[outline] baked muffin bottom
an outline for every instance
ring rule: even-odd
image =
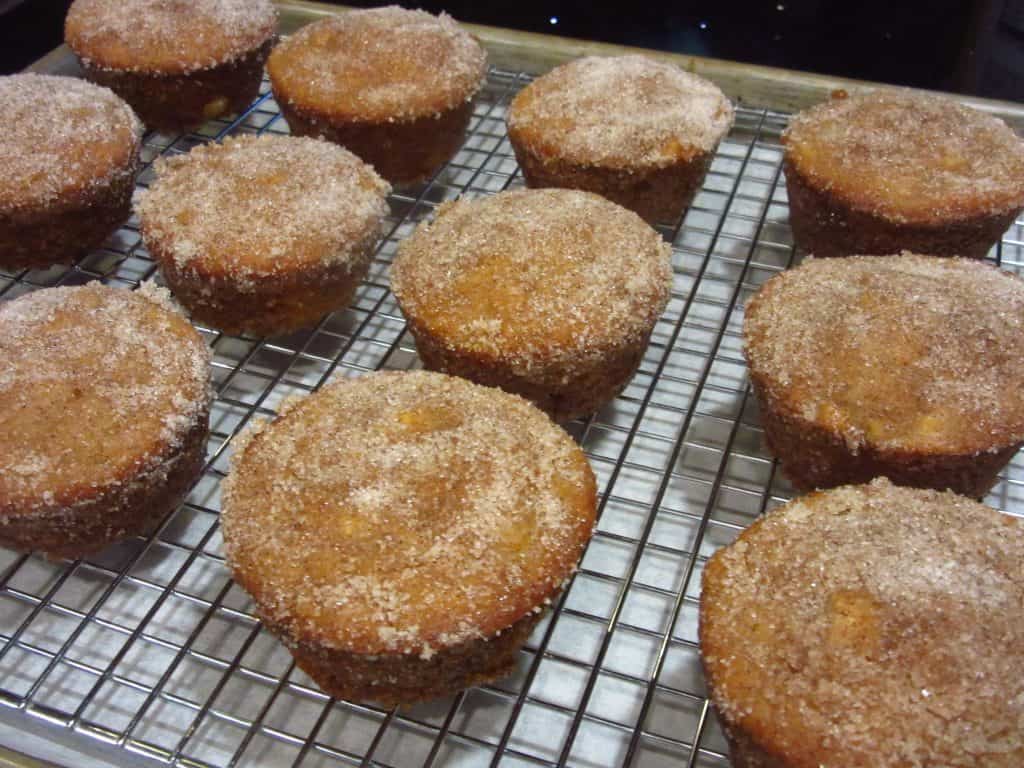
[[[844,485],[865,483],[877,477],[887,477],[897,485],[922,488],[947,489],[968,497],[980,499],[995,485],[999,472],[1024,444],[1020,442],[978,453],[934,452],[894,449],[868,443],[853,452],[840,434],[803,418],[786,405],[768,398],[769,385],[752,375],[753,390],[758,401],[766,442],[771,453],[779,458],[781,471],[797,491],[804,492]]]
[[[113,176],[104,184],[96,185],[63,201],[56,207],[35,207],[0,214],[0,269],[12,271],[25,268],[42,268],[74,261],[102,243],[128,219],[131,213],[131,205],[137,161],[133,161],[131,168]]]
[[[131,106],[148,129],[169,132],[178,132],[195,128],[208,120],[243,112],[258,96],[265,62],[275,41],[272,37],[257,48],[218,65],[180,74],[112,69],[87,61],[80,62],[87,78],[114,91]]]
[[[788,158],[783,165],[787,186],[791,226],[795,245],[803,251],[818,257],[838,257],[856,254],[895,254],[905,250],[939,256],[958,256],[983,259],[1013,223],[1020,210],[1015,209],[993,214],[978,215],[972,218],[936,223],[905,223],[854,207],[827,189],[820,188],[802,174]]]
[[[157,523],[180,505],[202,470],[205,460],[205,448],[208,431],[208,411],[205,411],[185,437],[182,446],[152,469],[139,476],[91,493],[83,491],[79,500],[58,508],[42,508],[23,514],[6,515],[0,526],[0,545],[26,552],[34,550],[53,560],[79,558],[98,552],[114,542],[133,535],[145,535]]]
[[[512,673],[520,650],[541,617],[540,613],[524,617],[495,637],[468,641],[439,651],[427,659],[411,654],[378,655],[372,661],[364,655],[296,641],[280,628],[273,630],[291,652],[297,665],[314,680],[324,692],[338,699],[376,702],[386,707],[407,706],[449,695],[456,691],[496,681]]]
[[[530,188],[555,187],[579,189],[595,193],[635,212],[650,224],[675,224],[690,205],[701,186],[714,156],[713,152],[699,153],[691,158],[662,166],[645,168],[627,169],[580,164],[556,157],[546,157],[518,139],[510,132],[514,152],[527,184]]]
[[[368,163],[390,183],[409,184],[424,180],[429,177],[456,154],[463,141],[473,110],[471,101],[441,112],[412,119],[387,122],[344,121],[292,103],[278,85],[273,92],[292,135],[320,137],[341,145]]]
[[[354,248],[350,259],[339,263],[323,264],[266,276],[250,276],[242,283],[232,276],[208,272],[195,263],[181,267],[171,254],[164,254],[159,239],[149,238],[149,247],[159,262],[168,287],[188,310],[193,320],[231,334],[246,333],[258,336],[275,336],[311,327],[326,315],[348,305],[368,271],[377,239],[375,232]]]
[[[550,366],[533,368],[527,373],[519,373],[506,362],[468,348],[458,348],[432,333],[427,325],[408,318],[409,329],[416,341],[416,348],[425,368],[453,375],[519,395],[531,401],[558,423],[566,422],[594,413],[603,405],[612,400],[627,387],[641,363],[650,337],[650,333],[633,343],[601,351],[601,355],[586,359],[580,358],[568,367],[563,363],[553,362]]]

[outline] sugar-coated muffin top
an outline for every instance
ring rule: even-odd
[[[0,352],[5,360],[0,379],[0,514],[16,514],[35,507],[60,508],[83,496],[128,483],[175,455],[210,404],[210,353],[199,334],[174,307],[166,290],[147,283],[138,291],[120,290],[92,282],[88,286],[47,288],[0,304]]]
[[[584,57],[561,65],[524,88],[513,101],[507,118],[511,137],[538,153],[579,164],[624,168],[660,167],[714,150],[733,124],[734,110],[717,85],[677,67],[639,54],[614,57]]]
[[[76,78],[25,73],[0,77],[0,100],[7,122],[0,152],[0,213],[54,204],[72,197],[88,197],[91,190],[108,186],[115,180],[131,178],[135,171],[141,142],[142,126],[130,107],[110,90]]]
[[[224,489],[223,530],[228,561],[236,579],[254,596],[262,616],[298,641],[365,654],[415,654],[422,658],[464,642],[490,638],[543,607],[571,575],[591,531],[596,511],[596,481],[583,454],[570,437],[537,409],[519,397],[453,377],[423,371],[379,373],[333,383],[309,397],[288,403],[274,421],[256,426],[237,448]]]
[[[1003,121],[944,97],[897,90],[878,90],[858,93],[819,104],[794,116],[783,136],[788,162],[812,184],[850,206],[903,223],[925,223],[1002,214],[1024,207],[1024,143]]]
[[[156,161],[157,180],[135,201],[142,232],[148,243],[157,243],[163,257],[173,259],[180,270],[194,269],[206,274],[230,274],[237,281],[291,272],[320,264],[340,264],[362,253],[369,238],[376,238],[388,209],[386,197],[391,188],[363,161],[337,144],[311,138],[266,135],[236,137],[196,147],[190,153]]]
[[[271,0],[74,0],[65,21],[65,40],[71,49],[86,62],[99,68],[168,74],[183,74],[227,63],[260,47],[276,34],[277,13]]]
[[[433,335],[471,354],[503,362],[522,374],[553,363],[565,366],[645,341],[668,300],[671,282],[671,250],[658,233],[634,213],[591,193],[558,188],[513,191],[443,206],[434,221],[423,224],[401,244],[391,275],[391,285],[406,315]]]
[[[941,766],[1007,768],[1019,765],[1024,751],[1024,675],[1024,621],[1020,618],[1024,597],[1024,523],[952,492],[900,488],[881,478],[866,485],[842,487],[804,496],[766,515],[710,559],[703,576],[700,631],[701,651],[714,705],[727,724],[761,752],[792,768]]]
[[[841,434],[854,452],[867,444],[895,450],[968,454],[1009,446],[1024,439],[1024,294],[1024,279],[976,260],[902,254],[898,256],[855,256],[838,259],[814,259],[769,280],[747,307],[744,326],[745,352],[754,381],[760,384],[773,409]]]
[[[486,71],[486,53],[480,44],[448,15],[433,16],[427,12],[391,7],[352,11],[316,21],[304,27],[274,48],[266,67],[278,99],[329,118],[373,122],[413,119],[435,115],[460,105],[472,98],[483,85]]]

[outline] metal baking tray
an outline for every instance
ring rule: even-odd
[[[184,505],[166,518],[152,537],[131,539],[83,561],[57,563],[0,549],[0,744],[0,764],[33,765],[26,752],[76,764],[208,766],[564,766],[728,766],[725,744],[707,700],[695,639],[700,578],[707,557],[760,515],[792,495],[765,448],[740,349],[743,304],[765,280],[799,260],[792,245],[779,139],[788,115],[781,109],[739,106],[735,127],[720,147],[695,203],[678,226],[658,228],[673,249],[674,289],[636,377],[623,394],[593,417],[567,426],[585,450],[600,481],[600,520],[578,575],[527,643],[512,677],[425,705],[394,711],[329,699],[294,665],[285,649],[258,624],[247,596],[228,579],[218,525],[219,487],[235,435],[253,418],[272,416],[283,398],[313,391],[330,379],[419,366],[412,340],[388,287],[388,271],[397,243],[440,204],[457,197],[491,194],[524,184],[506,137],[504,118],[509,100],[537,68],[532,54],[510,69],[507,49],[490,71],[461,151],[427,182],[392,193],[388,228],[367,278],[349,308],[327,317],[314,330],[271,339],[229,336],[199,327],[213,353],[215,396],[205,472]],[[0,274],[0,301],[48,286],[101,281],[127,290],[159,277],[132,219],[102,246],[72,266]],[[260,97],[245,114],[230,122],[214,121],[187,135],[147,134],[138,184],[150,183],[152,159],[234,134],[288,132],[265,82]],[[1017,456],[986,501],[997,508],[1024,515],[1024,458]],[[1007,270],[1024,271],[1024,223],[1016,222],[989,257]],[[530,36],[534,48],[565,59],[582,51],[553,40],[547,49]],[[40,65],[52,69],[65,53]],[[802,100],[816,91],[801,86]]]

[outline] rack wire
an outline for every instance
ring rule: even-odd
[[[766,279],[795,263],[778,139],[788,115],[740,106],[735,127],[719,149],[703,187],[683,221],[660,230],[673,249],[674,289],[638,373],[623,394],[593,417],[567,426],[585,450],[600,481],[600,519],[578,575],[527,643],[512,677],[426,705],[393,711],[329,699],[292,663],[289,654],[258,624],[248,597],[228,578],[218,526],[219,488],[233,439],[252,418],[272,416],[283,397],[311,392],[331,378],[418,366],[414,345],[388,287],[387,272],[397,243],[446,199],[490,194],[523,185],[503,125],[508,100],[530,79],[521,73],[491,69],[462,150],[428,182],[393,193],[388,228],[368,277],[349,308],[325,318],[314,330],[271,339],[229,336],[199,327],[213,351],[215,394],[205,472],[183,506],[167,517],[152,536],[127,540],[83,561],[57,563],[0,549],[0,721],[123,765],[141,757],[175,766],[498,766],[726,766],[725,743],[706,699],[696,639],[700,573],[709,556],[765,511],[787,500],[792,492],[765,449],[740,350],[743,303]],[[46,286],[79,284],[95,280],[130,289],[158,277],[132,219],[98,249],[72,266],[0,275],[0,301]],[[265,82],[260,98],[232,122],[212,122],[187,135],[147,134],[139,185],[150,182],[152,160],[231,134],[288,132]],[[987,503],[1018,514],[1024,512],[1024,460],[1019,456],[1003,474]],[[1018,221],[989,257],[1011,271],[1024,271],[1024,226]]]

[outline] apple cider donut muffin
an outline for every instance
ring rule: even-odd
[[[445,695],[510,673],[519,650],[543,611],[572,575],[593,527],[596,510],[596,481],[585,457],[572,439],[522,398],[439,374],[420,371],[374,374],[335,383],[301,401],[289,404],[273,422],[257,426],[234,456],[224,490],[223,531],[228,564],[236,581],[253,596],[259,616],[292,652],[298,665],[327,693],[340,698],[406,704]]]
[[[156,161],[157,180],[137,201],[141,232],[147,248],[158,262],[169,287],[196,320],[230,333],[245,331],[258,335],[277,335],[313,325],[326,314],[347,305],[367,271],[388,208],[385,198],[391,188],[367,165],[342,147],[317,139],[267,135],[229,138],[222,143],[199,146],[186,155]]]
[[[32,74],[19,74],[0,78],[0,103],[6,118],[0,153],[0,269],[12,270],[24,267],[43,267],[72,260],[98,245],[128,218],[139,156],[141,125],[129,107],[110,90],[74,78]]]
[[[269,0],[73,0],[65,22],[65,41],[80,61],[87,78],[113,89],[133,107],[149,129],[170,131],[195,127],[207,120],[242,111],[257,97],[265,61],[276,38],[277,13]]]
[[[876,91],[835,98],[796,115],[783,135],[784,164],[794,241],[799,248],[816,256],[842,256],[854,254],[891,254],[906,250],[942,256],[984,257],[1024,207],[1024,143],[999,119],[938,96],[899,91]]]
[[[84,287],[43,289],[0,304],[0,437],[0,544],[22,550],[37,550],[51,557],[77,557],[96,551],[119,538],[142,533],[179,504],[202,470],[211,391],[209,353],[201,337],[172,305],[166,290],[145,283],[139,291],[118,290],[94,283]]]
[[[651,223],[675,222],[688,206],[702,183],[717,146],[732,126],[734,113],[730,102],[713,83],[673,66],[638,54],[616,57],[584,57],[558,67],[527,86],[514,98],[507,117],[509,137],[527,184],[532,187],[569,187],[595,192],[634,211]]]
[[[560,422],[588,414],[616,396],[627,384],[640,363],[655,323],[668,302],[671,282],[671,250],[661,237],[635,214],[597,195],[571,189],[516,190],[472,201],[460,201],[440,207],[436,220],[423,224],[399,246],[390,281],[426,367],[521,394]]]
[[[1013,768],[1024,764],[1024,622],[1019,609],[1024,602],[1024,523],[957,494],[897,487],[878,479],[867,485],[842,487],[800,498],[765,516],[710,559],[704,571],[700,613],[700,648],[710,696],[724,727],[733,768],[903,768],[931,766],[947,768]]]
[[[487,56],[478,42],[445,13],[437,17],[422,11],[390,7],[353,11],[311,23],[274,48],[267,65],[274,95],[293,134],[321,136],[344,146],[374,166],[378,173],[393,183],[408,183],[427,177],[453,156],[460,146],[472,112],[472,100],[484,83]]]
[[[898,484],[952,490],[971,497],[983,496],[1024,439],[1024,280],[979,261],[902,254],[890,257],[866,256],[811,261],[768,280],[747,307],[744,328],[746,357],[769,447],[796,488],[806,490],[887,477]]]

